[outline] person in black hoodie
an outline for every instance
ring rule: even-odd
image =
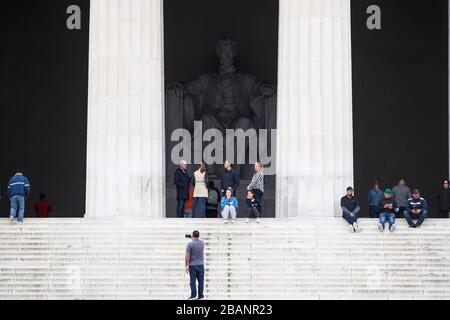
[[[388,188],[384,192],[384,198],[380,200],[378,207],[378,211],[380,219],[378,226],[379,231],[384,232],[386,220],[389,222],[389,230],[393,233],[396,229],[396,225],[395,221],[396,217],[396,213],[399,211],[399,207],[396,201],[392,197],[392,190]]]
[[[444,179],[442,182],[442,187],[440,191],[438,196],[440,211],[440,218],[449,218],[450,216],[450,183],[448,179]]]

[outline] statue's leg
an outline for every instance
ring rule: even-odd
[[[238,163],[236,167],[239,173],[241,178],[245,179],[249,179],[253,174],[253,168],[254,162],[258,161],[258,138],[256,129],[253,120],[249,118],[244,117],[239,119],[233,124],[234,130],[241,129],[249,135],[245,137],[245,148],[238,148],[237,144],[234,145],[234,152],[235,156],[234,163]],[[243,164],[236,161],[241,158],[245,159],[245,163]],[[250,157],[251,152],[254,156]]]
[[[222,135],[223,135],[225,131],[225,127],[224,126],[214,115],[210,114],[206,114],[201,117],[202,123],[203,133],[210,129],[216,129],[220,131],[221,131]],[[211,165],[213,164],[207,166],[208,170],[208,175],[211,180],[219,179],[220,175],[223,170],[223,166],[222,163],[218,163],[218,164]],[[205,145],[202,143],[200,152],[203,152]],[[220,160],[223,161],[223,159]]]

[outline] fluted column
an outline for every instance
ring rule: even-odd
[[[345,188],[353,183],[352,97],[351,78],[351,55],[350,0],[280,0],[279,88],[277,150],[277,217],[319,216],[334,216],[341,215],[339,204],[340,197],[345,193]]]
[[[162,18],[162,0],[91,0],[88,124],[86,217],[118,217],[137,216],[164,217],[164,160],[163,95]]]

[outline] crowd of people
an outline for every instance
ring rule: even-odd
[[[7,195],[10,200],[10,208],[9,217],[11,223],[16,223],[22,224],[25,216],[25,206],[26,200],[29,196],[31,192],[31,185],[28,178],[21,172],[17,172],[14,176],[10,178],[7,188]],[[41,218],[49,218],[49,213],[53,211],[51,204],[47,201],[45,193],[40,193],[39,200],[35,202],[34,207],[36,217]]]
[[[239,202],[236,196],[236,192],[240,185],[239,175],[236,170],[229,161],[225,161],[224,166],[225,170],[220,182],[221,190],[216,189],[213,181],[209,181],[205,163],[201,162],[198,170],[194,172],[192,176],[187,171],[188,166],[186,161],[182,160],[174,175],[174,182],[177,192],[177,217],[181,218],[190,217],[195,218],[198,204],[200,208],[200,217],[206,218],[206,208],[210,208],[217,213],[219,210],[225,223],[235,223],[239,206]],[[246,223],[249,223],[251,219],[256,219],[256,223],[260,223],[262,214],[262,201],[264,193],[264,179],[263,166],[260,162],[256,162],[254,166],[255,172],[247,188],[246,201],[246,210],[247,216]]]
[[[369,207],[369,212],[370,218],[378,219],[378,230],[383,233],[387,222],[391,233],[396,230],[396,219],[400,218],[404,218],[410,228],[420,228],[424,222],[428,215],[428,205],[426,200],[422,197],[419,189],[415,189],[411,190],[406,184],[405,179],[400,179],[399,183],[392,188],[381,189],[378,181],[373,182],[373,187],[369,192],[367,199]],[[360,231],[358,220],[361,209],[359,201],[354,195],[354,191],[352,187],[348,187],[345,196],[341,198],[341,206],[343,213],[343,217],[349,225],[350,231],[355,232]],[[448,179],[442,180],[442,187],[437,197],[439,201],[440,215],[441,218],[450,218],[450,184]]]

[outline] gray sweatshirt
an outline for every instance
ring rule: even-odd
[[[405,185],[398,185],[393,188],[392,192],[393,199],[396,200],[397,204],[401,207],[403,207],[407,205],[408,199],[412,197],[410,188]]]

